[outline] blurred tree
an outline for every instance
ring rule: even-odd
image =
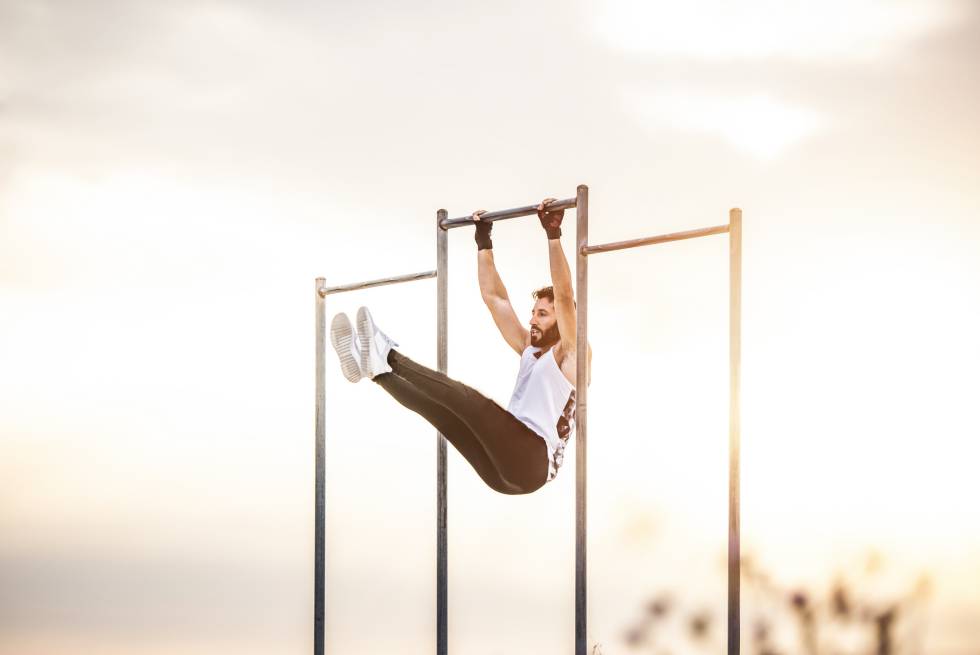
[[[931,594],[932,582],[927,574],[922,574],[910,591],[893,598],[867,597],[862,595],[861,581],[848,581],[841,573],[835,575],[824,594],[798,588],[786,588],[772,581],[771,577],[757,566],[749,555],[744,555],[741,560],[743,603],[747,593],[760,600],[750,619],[742,612],[744,633],[749,643],[746,652],[756,655],[919,655],[924,639],[921,621],[902,621],[925,611],[925,603]],[[659,655],[668,651],[701,652],[710,639],[726,637],[724,629],[718,636],[712,633],[712,623],[726,624],[727,614],[720,617],[703,607],[687,610],[668,592],[659,592],[645,603],[640,618],[622,632],[622,641],[630,650]],[[878,575],[882,569],[882,559],[879,553],[871,553],[866,562],[865,573]],[[680,621],[686,629],[680,631],[666,629],[671,621]],[[790,636],[790,643],[777,643],[777,634]],[[679,633],[687,643],[667,643],[678,639]]]

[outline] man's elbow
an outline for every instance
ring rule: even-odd
[[[509,299],[505,292],[504,294],[490,292],[481,292],[481,296],[485,304],[491,307],[496,305]]]
[[[560,290],[556,287],[554,287],[554,297],[556,305],[574,306],[574,295],[570,287],[564,290]]]

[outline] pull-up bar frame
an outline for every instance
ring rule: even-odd
[[[379,279],[357,283],[331,287],[319,287],[318,292],[321,297],[334,294],[375,287],[424,279],[432,278],[437,276],[437,271],[426,271],[417,273]]]
[[[588,262],[588,255],[725,233],[729,233],[729,319],[730,345],[728,573],[728,614],[727,653],[731,655],[739,654],[740,546],[740,408],[741,302],[741,209],[729,210],[729,224],[599,245],[588,245],[588,187],[580,184],[575,198],[555,201],[549,204],[549,210],[576,208],[576,301],[577,305],[576,400],[576,535],[575,562],[575,655],[587,655],[587,498]],[[436,222],[437,270],[397,276],[326,288],[324,278],[316,278],[316,390],[315,451],[316,455],[315,516],[314,655],[324,655],[325,473],[325,397],[326,295],[436,277],[437,281],[437,365],[440,372],[446,373],[448,366],[448,229],[476,223],[471,216],[449,219],[446,210],[439,209]],[[448,655],[448,595],[446,439],[437,432],[437,655]],[[537,204],[482,214],[481,220],[491,222],[537,214]]]
[[[482,222],[492,222],[533,215],[537,215],[537,205],[530,205],[521,207],[484,213],[480,217]],[[450,219],[439,219],[439,226],[444,229],[448,229],[475,224],[471,216]],[[567,199],[554,201],[548,205],[548,209],[554,211],[575,208],[577,201],[576,197]]]

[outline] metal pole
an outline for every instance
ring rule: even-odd
[[[437,273],[436,271],[421,272],[349,284],[331,287],[322,287],[317,290],[321,297],[332,294],[362,289],[429,278],[436,277]]]
[[[587,645],[587,481],[586,455],[588,367],[587,311],[588,307],[588,263],[585,251],[588,241],[588,187],[580,184],[577,188],[576,207],[577,228],[576,235],[576,291],[577,303],[576,382],[576,542],[575,557],[575,655],[586,655]]]
[[[741,209],[735,208],[729,212],[730,262],[730,427],[729,458],[729,519],[728,532],[729,538],[728,565],[728,655],[738,655],[740,648],[740,476],[740,374],[741,336],[741,244],[742,222]]]
[[[325,601],[324,581],[325,559],[325,391],[326,297],[331,294],[436,277],[438,271],[427,271],[331,287],[325,287],[325,278],[316,278],[315,294],[316,302],[316,386],[315,445],[316,472],[315,495],[314,615],[314,655],[324,655],[325,623],[324,619]],[[439,305],[440,365],[440,370],[445,371],[445,271],[446,267],[445,247],[443,243],[439,256],[439,264],[442,273],[438,283]],[[440,544],[440,572],[442,576],[440,601],[442,609],[441,629],[440,633],[445,643],[445,527],[445,489],[440,492],[441,537]],[[442,488],[445,484],[445,440],[441,439],[439,472]],[[442,235],[446,234],[444,230],[438,230]]]
[[[585,254],[593,254],[662,243],[718,234],[729,232],[729,225],[711,227],[656,236],[591,246],[585,247]]]
[[[447,592],[448,570],[447,543],[447,482],[446,471],[447,453],[446,438],[437,432],[437,655],[448,655],[448,596]],[[437,240],[437,368],[442,373],[447,373],[448,365],[448,232],[439,226],[448,217],[445,208],[437,211],[436,236]]]
[[[486,222],[491,222],[533,215],[537,215],[537,204],[510,209],[493,211],[481,215],[481,221]],[[466,225],[472,225],[474,222],[470,216],[465,216],[456,218],[443,220],[439,223],[443,229],[449,229]],[[564,199],[562,200],[557,200],[547,206],[549,210],[569,209],[576,206],[576,199]]]
[[[315,412],[315,498],[314,613],[314,655],[324,655],[324,632],[325,588],[324,573],[325,557],[325,376],[326,313],[325,298],[319,293],[325,282],[325,278],[316,278],[315,295],[315,320],[316,346],[315,385],[316,389]]]

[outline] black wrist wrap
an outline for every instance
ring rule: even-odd
[[[478,251],[486,249],[492,249],[491,233],[492,227],[492,223],[487,223],[477,222],[474,237],[478,247]]]
[[[542,226],[545,229],[548,240],[561,238],[561,224],[564,214],[564,210],[551,211],[539,210],[538,216]]]

